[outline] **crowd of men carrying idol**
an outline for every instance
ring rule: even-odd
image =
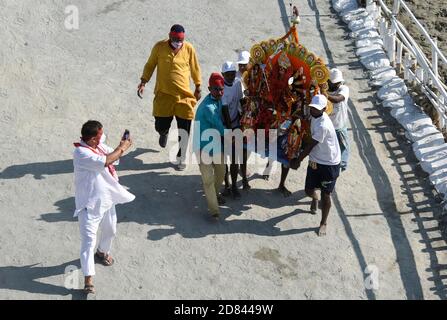
[[[187,136],[179,134],[179,149],[177,155],[177,170],[184,170],[186,166],[184,146],[188,143],[192,119],[197,124],[194,128],[192,143],[193,151],[197,158],[209,211],[212,217],[218,221],[220,215],[219,208],[225,201],[225,195],[237,199],[241,197],[236,178],[241,174],[243,189],[251,189],[247,177],[247,147],[236,145],[231,132],[240,128],[240,119],[245,99],[242,77],[250,62],[250,54],[246,51],[241,51],[236,62],[227,61],[222,64],[221,71],[212,73],[208,80],[208,93],[194,112],[195,106],[202,96],[202,85],[200,65],[194,47],[185,40],[185,28],[177,24],[171,27],[168,38],[155,44],[145,65],[137,93],[141,99],[145,86],[157,68],[153,105],[153,115],[155,119],[155,129],[159,134],[159,145],[166,148],[171,121],[175,117],[179,131],[186,132]],[[81,239],[81,266],[85,279],[84,292],[95,293],[92,277],[95,275],[95,261],[107,266],[113,265],[114,260],[110,254],[112,242],[116,234],[116,214],[115,205],[132,201],[135,197],[119,184],[114,165],[132,144],[131,135],[125,134],[116,148],[111,148],[104,144],[103,127],[99,121],[89,120],[82,127],[80,141],[74,144],[74,163],[76,215],[79,219]],[[330,70],[329,89],[328,96],[318,94],[313,97],[310,104],[311,141],[303,146],[295,162],[297,167],[309,156],[304,192],[311,198],[310,212],[315,215],[320,207],[322,215],[317,234],[321,236],[326,234],[327,219],[331,205],[331,196],[340,172],[347,169],[349,150],[347,130],[349,89],[345,84],[341,71],[335,68]],[[226,165],[226,148],[222,147],[229,141],[231,151],[230,166]],[[290,195],[284,184],[283,172],[278,190],[286,196]],[[235,151],[240,146],[243,151],[242,161],[234,158]],[[333,111],[330,116],[325,112],[329,99],[333,104]],[[101,235],[95,252],[97,232],[101,227]],[[195,86],[193,93],[190,86],[190,78]],[[317,188],[321,190],[321,201],[316,192]],[[220,191],[225,180],[225,187]]]

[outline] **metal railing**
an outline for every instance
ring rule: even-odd
[[[424,27],[417,19],[403,0],[393,0],[393,6],[390,10],[383,0],[368,0],[366,9],[377,22],[379,27],[379,33],[383,41],[383,46],[392,65],[397,68],[403,68],[404,75],[404,79],[416,84],[427,97],[435,108],[439,116],[439,128],[445,132],[447,131],[447,86],[439,76],[439,66],[442,65],[447,69],[447,59],[438,47],[436,39],[432,38]],[[412,22],[418,29],[427,42],[431,45],[431,57],[427,57],[413,37],[410,33],[398,19],[398,16],[400,12],[409,16]]]

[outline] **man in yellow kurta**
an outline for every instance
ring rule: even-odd
[[[156,83],[154,91],[155,95],[153,103],[153,115],[155,118],[155,129],[160,134],[159,143],[161,147],[165,148],[171,123],[175,115],[179,130],[184,129],[189,137],[191,121],[194,117],[194,108],[201,95],[201,72],[197,56],[194,47],[189,43],[184,40],[185,30],[181,25],[176,24],[172,26],[169,35],[169,39],[163,40],[156,43],[152,50],[141,77],[141,82],[138,87],[138,96],[142,99],[142,94],[146,83],[150,80],[155,69],[157,67]],[[184,157],[186,153],[187,141],[181,141],[181,137],[179,132],[179,150],[177,154],[178,166],[179,171],[185,169]],[[193,93],[190,88],[190,79],[191,77],[195,85],[195,92]]]

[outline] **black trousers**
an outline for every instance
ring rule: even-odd
[[[169,131],[173,117],[155,117],[155,128],[157,132],[161,135],[168,135]],[[191,125],[191,120],[182,119],[177,116],[175,116],[177,122],[177,126],[179,130],[184,129],[187,133],[189,138],[190,131]],[[186,151],[188,140],[183,142],[180,135],[178,137],[179,145],[179,149],[176,157],[182,157],[182,150]]]

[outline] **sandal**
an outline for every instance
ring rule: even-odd
[[[95,253],[95,257],[99,260],[99,262],[105,266],[112,266],[114,263],[114,259],[108,254],[103,254],[98,251]]]
[[[84,288],[83,290],[85,294],[90,294],[88,293],[95,294],[95,290],[94,285],[90,284],[85,284]]]

